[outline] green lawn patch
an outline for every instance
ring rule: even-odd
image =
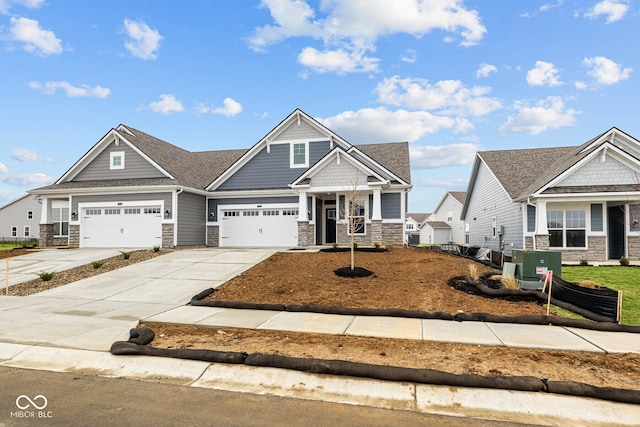
[[[628,325],[640,326],[640,268],[633,267],[613,266],[602,266],[598,267],[590,266],[562,266],[562,278],[567,281],[576,283],[585,280],[592,280],[598,285],[612,289],[622,291],[622,318],[620,323]]]

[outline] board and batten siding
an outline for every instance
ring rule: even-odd
[[[465,221],[469,224],[469,244],[473,246],[487,247],[496,251],[500,250],[500,243],[502,240],[506,254],[510,255],[512,249],[523,249],[523,221],[522,204],[512,202],[509,196],[484,163],[480,162],[476,178],[467,209]],[[493,237],[493,220],[495,216],[497,229],[503,228],[504,232],[501,240],[499,236]]]
[[[206,197],[201,195],[185,192],[178,194],[177,231],[177,246],[204,246],[206,237]]]
[[[221,185],[217,190],[241,190],[274,189],[285,188],[307,170],[303,168],[290,168],[290,144],[279,144],[271,144],[269,151],[265,147]],[[330,141],[325,141],[309,142],[309,165],[311,166],[325,156],[330,151]]]
[[[107,148],[97,155],[95,159],[85,167],[73,179],[73,181],[93,181],[123,179],[156,178],[161,178],[166,177],[161,172],[125,143],[121,143],[117,146],[112,142]],[[125,167],[122,169],[110,169],[110,152],[124,152],[124,163]]]

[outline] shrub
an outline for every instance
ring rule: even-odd
[[[357,242],[354,242],[353,244],[353,248],[356,249],[357,249],[358,245]]]
[[[131,254],[131,252],[125,252],[121,251],[121,253],[124,259],[127,260],[130,258]]]
[[[623,266],[629,266],[629,259],[623,256],[619,260],[620,265]]]
[[[591,280],[583,280],[577,284],[579,284],[579,286],[587,288],[592,288],[590,289],[596,288],[596,282]]]
[[[155,252],[159,252],[161,248],[159,248],[161,247],[157,245],[153,247],[153,251]]]
[[[52,280],[55,274],[54,272],[47,272],[43,271],[38,274],[40,279],[43,281],[48,281]]]
[[[582,266],[589,266],[589,264],[588,260],[584,259],[581,259],[579,265]]]
[[[333,249],[338,249],[339,247],[338,243],[336,242],[335,241],[332,245]]]
[[[98,269],[104,265],[104,262],[102,261],[96,261],[92,263],[92,265],[94,269]]]
[[[513,276],[504,276],[501,281],[503,285],[506,289],[511,289],[515,290],[519,289],[519,285],[517,279]]]
[[[477,264],[470,264],[468,265],[469,271],[469,275],[474,282],[477,282],[479,277],[479,269]]]

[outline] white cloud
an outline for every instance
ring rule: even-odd
[[[41,7],[45,0],[0,0],[0,13],[4,14],[8,14],[10,10],[13,5],[25,7],[29,9],[37,9]]]
[[[237,115],[241,113],[243,109],[242,105],[238,102],[231,98],[225,98],[223,102],[223,107],[213,107],[200,103],[196,107],[196,113],[201,114],[207,114],[209,113],[223,115],[227,117],[232,117]]]
[[[425,111],[417,111],[413,112],[400,109],[400,110],[391,111],[384,107],[362,109],[355,111],[345,111],[335,116],[318,120],[331,129],[333,129],[352,143],[370,143],[396,141],[404,141],[413,142],[426,135],[435,133],[443,129],[451,129],[455,132],[463,132],[472,129],[472,124],[464,119],[456,119],[448,117],[437,116]]]
[[[8,169],[1,161],[0,163],[0,174],[6,174],[8,173]]]
[[[400,59],[404,62],[412,64],[416,62],[417,60],[417,53],[418,52],[413,49],[408,49],[401,55]]]
[[[334,72],[341,75],[353,72],[372,72],[377,70],[379,58],[368,57],[362,52],[358,52],[352,51],[348,52],[342,49],[334,50],[326,50],[321,52],[312,47],[307,47],[299,54],[298,59],[301,64],[314,70],[319,73]]]
[[[151,111],[163,114],[167,114],[175,112],[180,112],[184,110],[182,103],[173,95],[169,94],[161,94],[160,97],[160,101],[148,103],[148,107]]]
[[[29,88],[36,90],[40,90],[44,93],[50,95],[54,94],[58,90],[64,91],[68,97],[87,97],[104,98],[110,95],[111,91],[110,89],[99,86],[91,87],[87,85],[74,86],[68,82],[65,81],[49,82],[42,84],[36,81],[31,81],[29,84]]]
[[[317,11],[304,0],[262,0],[261,6],[269,9],[274,23],[255,28],[248,42],[250,48],[257,51],[265,51],[267,47],[292,37],[307,37],[323,41],[323,48],[308,46],[300,54],[298,58],[305,66],[316,67],[321,72],[335,71],[342,73],[377,69],[379,59],[371,57],[367,54],[375,50],[375,43],[379,37],[397,34],[410,34],[417,38],[434,30],[439,30],[459,38],[461,46],[469,46],[477,44],[487,32],[476,11],[465,8],[462,0],[442,0],[436,1],[414,0],[330,0],[321,2]],[[413,56],[406,56],[410,61]]]
[[[585,82],[581,81],[575,81],[574,83],[574,87],[579,90],[583,90],[587,88],[588,86]]]
[[[0,174],[0,182],[2,182],[18,186],[25,186],[46,185],[51,183],[55,180],[53,178],[47,175],[39,173],[29,174],[20,174],[7,173],[3,174]]]
[[[524,101],[518,101],[513,105],[517,113],[509,117],[507,121],[499,129],[499,133],[527,133],[535,135],[548,130],[574,125],[575,121],[575,116],[580,112],[566,107],[560,97],[549,97],[532,105]]]
[[[12,150],[11,157],[16,160],[24,162],[41,162],[39,161],[51,162],[52,159],[44,157],[39,154],[35,151],[24,148],[17,147]]]
[[[441,114],[456,114],[464,116],[481,116],[503,107],[497,99],[485,96],[490,92],[490,88],[481,86],[467,87],[461,82],[457,80],[443,80],[432,85],[427,79],[413,78],[401,78],[397,76],[384,79],[377,85],[376,90],[379,102],[390,105],[426,110],[437,110]]]
[[[541,61],[536,61],[535,67],[527,72],[526,81],[531,86],[551,86],[549,87],[559,86],[563,84],[558,75],[558,71],[552,63]]]
[[[630,68],[625,68],[611,60],[605,57],[597,56],[596,57],[584,58],[582,64],[589,69],[587,73],[596,79],[597,83],[604,85],[611,85],[627,79],[633,70]]]
[[[410,146],[409,150],[412,168],[421,169],[427,169],[451,166],[460,166],[469,164],[473,161],[475,154],[478,150],[480,146],[473,144],[453,144],[445,146]]]
[[[603,0],[598,3],[586,13],[584,16],[591,19],[595,19],[603,15],[607,17],[606,22],[608,24],[618,21],[624,18],[625,15],[629,9],[629,5],[627,1],[621,0]]]
[[[56,37],[53,31],[41,29],[38,21],[26,18],[18,18],[12,17],[10,20],[11,27],[10,31],[12,39],[24,44],[23,48],[28,52],[37,54],[43,56],[48,56],[52,54],[58,54],[62,53],[63,49],[61,44],[61,40]]]
[[[484,78],[488,77],[491,73],[497,72],[497,67],[493,65],[485,63],[482,63],[478,69],[475,74],[477,78]]]
[[[124,20],[125,31],[128,38],[125,42],[125,48],[134,56],[141,59],[146,60],[156,59],[158,50],[160,46],[160,42],[165,38],[156,30],[151,28],[145,23],[141,21],[134,21],[127,19]]]

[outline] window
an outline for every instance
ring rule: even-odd
[[[283,216],[298,216],[298,210],[296,209],[291,209],[287,210],[283,210]]]
[[[636,232],[640,231],[640,204],[629,204],[629,231]]]
[[[243,216],[257,216],[259,215],[259,211],[255,210],[250,210],[252,211],[243,211]]]
[[[535,206],[527,205],[527,232],[535,232],[535,231],[536,223],[535,225],[536,217],[536,208]]]
[[[127,215],[132,215],[141,214],[141,209],[139,208],[125,208],[124,210],[124,214]]]
[[[29,220],[33,220],[34,216],[34,212],[33,210],[29,210],[27,213],[27,219]]]
[[[125,165],[125,153],[122,151],[118,151],[116,152],[110,152],[110,169],[114,170],[115,169],[124,169]]]
[[[240,211],[224,211],[224,217],[233,217],[240,216]]]
[[[366,234],[365,223],[365,201],[360,199],[356,200],[349,200],[349,234]]]
[[[105,209],[104,212],[105,215],[120,215],[121,210],[119,208],[117,209]]]
[[[161,214],[161,208],[157,207],[153,208],[144,208],[144,214]]]
[[[90,216],[101,215],[102,212],[101,209],[86,209],[85,212],[86,215]]]
[[[267,210],[263,211],[263,216],[279,216],[280,212],[279,210]]]
[[[52,211],[53,234],[57,237],[68,237],[69,213],[69,207],[54,207]]]
[[[550,247],[582,248],[586,247],[586,218],[584,210],[550,211],[547,212],[547,225],[550,237]]]
[[[447,212],[447,220],[445,221],[449,222],[452,222],[453,220],[453,212]]]
[[[469,244],[470,242],[470,227],[469,223],[465,223],[465,244]]]
[[[412,223],[406,223],[406,229],[409,230],[414,230],[414,224]]]
[[[30,226],[25,226],[24,229],[24,237],[30,237]]]
[[[17,237],[17,227],[13,226],[11,229],[11,236],[13,237]]]
[[[308,167],[309,160],[308,159],[308,144],[305,142],[301,143],[291,143],[291,148],[290,167]]]

